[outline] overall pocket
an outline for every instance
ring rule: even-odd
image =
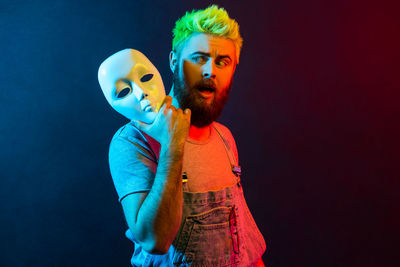
[[[218,207],[199,214],[187,216],[184,223],[182,230],[176,242],[176,249],[174,257],[174,265],[180,266],[184,265],[197,266],[233,266],[239,261],[239,244],[236,220],[236,207]]]

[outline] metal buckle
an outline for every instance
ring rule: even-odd
[[[238,166],[232,166],[232,171],[238,178],[241,174],[241,168],[238,164]]]
[[[183,172],[182,177],[182,182],[185,183],[189,180],[188,179],[186,172]]]

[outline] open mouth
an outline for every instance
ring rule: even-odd
[[[213,97],[216,90],[216,87],[215,82],[209,79],[204,79],[206,80],[203,80],[197,84],[196,88],[201,96],[206,99],[210,99]]]
[[[214,88],[210,87],[198,87],[198,90],[201,96],[206,99],[209,99],[213,97],[215,90]]]
[[[211,93],[215,92],[216,89],[214,84],[212,83],[204,83],[200,85],[196,88],[202,93]]]
[[[197,89],[201,92],[207,92],[211,93],[215,91],[215,89],[211,87],[200,87]]]

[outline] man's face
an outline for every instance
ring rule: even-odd
[[[174,93],[182,109],[190,108],[192,112],[191,124],[198,127],[203,127],[209,125],[218,118],[229,96],[232,84],[232,79],[236,64],[236,53],[234,44],[231,40],[224,38],[202,33],[195,33],[181,46],[174,71]]]
[[[150,61],[139,51],[131,49],[125,49],[114,54],[105,60],[99,68],[98,77],[100,85],[107,100],[115,110],[129,119],[141,121],[147,123],[152,123],[157,113],[165,96],[165,92],[162,80],[158,71]]]

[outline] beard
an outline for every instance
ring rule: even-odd
[[[177,66],[173,74],[174,94],[182,110],[189,108],[191,111],[191,125],[201,128],[209,125],[220,116],[229,96],[232,86],[232,79],[227,87],[217,90],[214,81],[206,78],[198,82],[191,88],[189,88],[185,81],[179,78],[179,66]],[[210,88],[214,94],[210,104],[199,93],[201,88]]]

